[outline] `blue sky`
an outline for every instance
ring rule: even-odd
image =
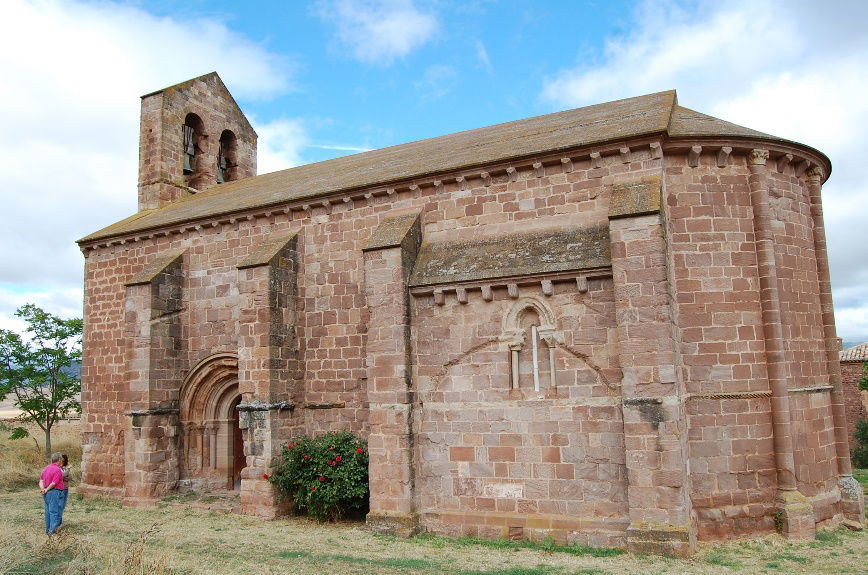
[[[824,194],[839,334],[851,341],[868,341],[868,227],[864,223],[868,184],[861,150],[868,121],[868,52],[868,2],[658,0],[630,2],[383,0],[332,0],[284,2],[5,0],[5,30],[0,39],[0,165],[5,222],[0,235],[0,327],[18,327],[9,317],[17,306],[30,301],[62,315],[81,315],[82,259],[74,240],[135,212],[139,95],[212,71],[218,71],[259,133],[260,173],[347,154],[660,90],[677,89],[680,104],[733,122],[812,145],[831,157],[834,168]]]
[[[560,69],[594,56],[606,36],[623,31],[631,4],[622,2],[571,2],[491,1],[442,3],[260,2],[241,11],[234,7],[238,2],[149,2],[138,4],[155,15],[183,20],[209,19],[221,22],[276,56],[274,65],[286,75],[283,93],[271,98],[259,94],[239,99],[244,110],[260,119],[283,118],[299,121],[309,138],[301,156],[304,162],[318,161],[338,154],[387,146],[551,112],[555,107],[539,98],[540,85]]]

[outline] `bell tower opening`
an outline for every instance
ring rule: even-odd
[[[142,96],[139,154],[139,211],[156,209],[222,183],[255,176],[257,135],[220,78],[215,72]]]

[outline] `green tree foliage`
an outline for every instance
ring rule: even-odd
[[[862,366],[863,376],[859,381],[859,389],[863,391],[868,391],[868,362],[864,362]]]
[[[367,509],[369,491],[368,480],[368,455],[366,442],[347,432],[334,432],[314,437],[302,436],[282,448],[281,460],[275,467],[274,475],[266,478],[276,485],[283,497],[291,498],[299,511],[305,512],[320,520],[336,520],[348,514],[361,512]]]
[[[16,310],[15,315],[27,323],[26,333],[22,334],[0,328],[0,401],[12,395],[14,405],[24,413],[21,419],[38,425],[45,432],[45,454],[51,454],[51,430],[58,420],[80,410],[78,395],[81,389],[80,381],[76,368],[81,358],[81,342],[83,323],[81,319],[62,319],[44,311],[33,304],[27,304]],[[12,438],[20,438],[27,435],[27,431],[20,427],[13,430]]]
[[[851,459],[854,467],[862,469],[868,468],[868,419],[863,419],[856,423],[855,437],[856,445],[852,450]]]

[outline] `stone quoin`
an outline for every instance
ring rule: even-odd
[[[83,394],[83,491],[146,506],[179,489],[237,489],[242,513],[275,518],[282,510],[267,479],[283,445],[297,435],[348,429],[368,439],[370,455],[370,528],[403,536],[418,532],[541,540],[685,555],[698,541],[781,530],[790,539],[812,538],[818,525],[864,521],[864,495],[852,476],[820,190],[831,169],[828,158],[813,148],[732,124],[682,107],[672,90],[439,137],[256,176],[256,134],[215,72],[142,97],[138,213],[78,241],[85,258]]]

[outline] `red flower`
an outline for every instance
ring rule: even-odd
[[[336,463],[334,461],[330,461],[326,463],[328,464],[327,465],[331,466],[335,466]]]
[[[263,479],[267,480],[269,479],[269,475],[266,473],[264,473],[262,477],[263,477]]]
[[[342,461],[342,457],[341,456],[337,456],[335,459],[335,462],[340,462]]]
[[[303,461],[304,459],[305,461],[309,460],[309,456],[308,455],[304,455],[303,457]]]
[[[289,444],[287,447],[287,449],[291,449],[296,445],[294,444]]]
[[[311,490],[312,492],[317,490],[316,489],[315,487],[311,487]]]
[[[327,479],[323,476],[321,476],[318,478],[320,482],[325,482],[326,480]]]
[[[357,449],[357,454],[363,454],[363,449]]]

